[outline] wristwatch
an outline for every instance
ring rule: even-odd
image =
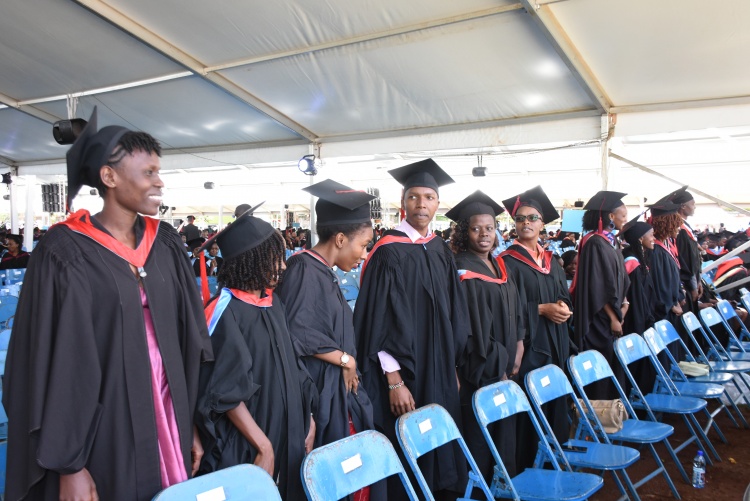
[[[350,359],[350,356],[345,352],[344,351],[340,359],[341,363],[340,364],[342,367],[346,367]]]

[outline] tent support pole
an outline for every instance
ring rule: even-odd
[[[34,233],[33,235],[34,221],[34,194],[36,187],[36,175],[25,175],[26,183],[26,202],[24,234],[23,243],[28,253],[33,249],[33,241]]]
[[[643,171],[662,178],[681,186],[685,185],[686,183],[681,182],[656,171],[650,168],[627,159],[610,151],[609,156]],[[710,200],[724,207],[750,217],[750,210],[745,209],[706,193],[691,186],[690,191]]]

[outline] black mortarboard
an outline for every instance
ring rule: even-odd
[[[627,223],[625,225],[622,229],[623,238],[629,242],[635,241],[644,235],[653,228],[650,224],[642,221],[638,221],[642,214],[640,214]]]
[[[203,244],[202,249],[210,248],[214,241],[218,243],[223,258],[227,260],[237,256],[261,244],[275,232],[275,228],[268,223],[258,218],[252,216],[253,212],[265,202],[263,202],[245,212],[233,222],[220,232],[215,235]]]
[[[653,217],[668,215],[676,213],[682,205],[667,201],[663,199],[654,204],[649,206],[651,213]]]
[[[377,197],[360,190],[355,190],[345,185],[329,179],[302,189],[319,198],[315,205],[316,216],[316,224],[322,226],[344,224],[351,224],[371,222],[369,202]]]
[[[202,247],[204,243],[207,241],[203,238],[196,238],[186,242],[188,249],[192,251],[194,249],[198,247]]]
[[[427,187],[433,189],[437,192],[439,187],[456,182],[433,160],[427,159],[388,171],[388,173],[398,181],[406,190],[413,187]]]
[[[244,203],[239,205],[235,208],[234,215],[234,217],[237,218],[244,214],[247,210],[251,209],[251,205],[249,204]]]
[[[686,185],[673,192],[666,197],[670,202],[681,205],[686,203],[694,199],[691,193],[687,191],[688,185]]]
[[[708,232],[705,236],[706,240],[711,241],[718,242],[720,238],[720,234],[719,233],[715,233]]]
[[[504,212],[504,209],[492,199],[480,190],[478,190],[465,198],[444,215],[448,218],[454,221],[467,220],[472,216],[482,214],[487,214],[495,217]]]
[[[625,193],[612,191],[607,191],[603,190],[595,194],[586,204],[583,208],[586,210],[590,210],[602,212],[610,212],[624,204],[621,199],[628,194]]]
[[[69,211],[73,199],[83,185],[96,187],[101,167],[105,165],[113,150],[122,136],[130,130],[119,126],[108,126],[97,131],[97,108],[95,107],[86,126],[66,154],[67,166],[67,195],[66,204]]]
[[[726,238],[728,239],[733,237],[734,235],[735,237],[735,233],[727,230],[724,230],[718,233],[718,234],[720,238]]]
[[[536,186],[516,196],[503,200],[503,204],[510,214],[514,217],[516,212],[520,207],[527,206],[532,207],[538,211],[542,217],[544,223],[547,224],[559,218],[560,216],[556,209],[540,186]]]

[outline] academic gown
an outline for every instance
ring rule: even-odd
[[[196,419],[205,451],[199,473],[207,473],[243,463],[253,463],[258,452],[234,426],[225,413],[243,402],[259,427],[271,442],[274,452],[274,475],[283,499],[305,499],[299,471],[305,454],[304,443],[309,427],[310,418],[317,400],[317,394],[308,373],[294,351],[288,331],[284,306],[275,294],[254,305],[232,296],[211,332],[211,341],[216,361],[201,368],[200,388]],[[212,306],[211,302],[207,308],[207,318]]]
[[[680,324],[679,317],[670,309],[684,298],[681,287],[680,272],[677,262],[669,251],[657,243],[651,253],[651,271],[655,294],[655,321],[666,319],[678,330]],[[669,348],[677,360],[681,359],[682,348],[674,344]],[[668,364],[667,354],[662,354],[659,358],[662,364]]]
[[[509,275],[517,286],[524,315],[523,326],[525,331],[523,360],[516,381],[525,388],[525,377],[528,372],[549,364],[557,365],[567,373],[567,360],[572,350],[576,351],[575,346],[571,343],[568,323],[557,324],[538,314],[538,305],[562,301],[572,309],[572,305],[564,272],[550,251],[545,251],[543,267],[539,267],[526,249],[517,243],[509,247],[501,256],[505,263]],[[537,451],[538,437],[528,417],[519,415],[517,425],[516,469],[520,472],[532,465]],[[568,406],[564,399],[558,399],[543,406],[543,410],[554,431],[557,438],[561,443],[569,438]]]
[[[583,242],[579,251],[576,284],[574,292],[575,330],[576,345],[583,350],[598,350],[609,363],[620,383],[624,385],[625,377],[614,351],[615,337],[612,332],[610,320],[604,308],[609,304],[619,320],[623,321],[621,309],[627,289],[630,283],[619,248],[614,248],[606,237],[598,234],[592,234]],[[587,395],[593,399],[612,399],[617,397],[616,389],[610,381],[605,380],[592,384],[587,389]]]
[[[5,499],[58,500],[59,474],[71,474],[86,468],[90,472],[101,500],[150,500],[161,488],[159,453],[152,396],[151,369],[139,284],[128,263],[100,244],[62,225],[53,226],[35,249],[26,272],[11,337],[4,381],[3,402],[9,418],[8,463]],[[168,223],[161,223],[144,268],[147,276],[142,279],[173,402],[186,471],[190,474],[193,422],[200,363],[212,358],[202,306],[190,264],[178,233]],[[135,229],[138,243],[144,232],[143,219],[139,217]]]
[[[675,240],[680,266],[680,278],[686,293],[685,298],[686,302],[685,311],[692,311],[694,314],[699,315],[698,301],[693,301],[691,292],[697,289],[700,282],[700,277],[702,266],[701,248],[697,241],[693,238],[693,233],[686,221]]]
[[[473,393],[480,388],[498,382],[511,374],[515,360],[518,341],[523,341],[525,334],[522,311],[517,288],[513,278],[509,278],[503,261],[502,268],[495,259],[490,259],[496,275],[492,274],[483,260],[471,252],[462,252],[455,257],[461,280],[461,285],[466,293],[472,334],[467,345],[467,359],[459,372],[461,379],[461,401],[464,430],[463,435],[479,468],[487,479],[492,480],[494,461],[474,414],[472,404]],[[489,426],[489,431],[510,475],[515,476],[516,420],[515,416]]]
[[[391,412],[387,383],[377,353],[384,350],[400,364],[400,373],[418,408],[431,403],[439,404],[447,410],[460,428],[461,413],[455,368],[461,363],[469,332],[466,298],[460,284],[452,252],[440,238],[433,238],[424,244],[402,243],[383,243],[388,235],[408,239],[404,232],[388,231],[370,254],[362,275],[362,282],[354,314],[354,324],[357,335],[357,359],[363,382],[372,401],[376,428],[387,436],[398,450],[395,428],[396,418]],[[427,483],[433,491],[444,489],[464,491],[467,468],[461,453],[454,444],[423,456],[419,463]],[[389,479],[388,488],[389,499],[400,499],[405,495],[399,481]]]
[[[654,325],[654,291],[650,271],[645,264],[641,263],[630,248],[623,250],[626,268],[630,279],[630,284],[627,294],[630,304],[623,323],[623,334],[637,333],[641,335],[649,328]],[[652,364],[647,360],[641,360],[631,365],[630,369],[639,387],[645,393],[651,392],[653,388],[656,374]],[[630,382],[626,379],[624,387],[626,394],[630,393]]]

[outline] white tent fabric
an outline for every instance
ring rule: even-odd
[[[36,175],[36,182],[62,182],[66,147],[53,142],[50,123],[67,116],[69,98],[77,98],[76,116],[85,118],[98,105],[101,124],[116,124],[153,133],[165,146],[163,166],[170,184],[168,204],[188,210],[213,212],[220,202],[229,210],[244,198],[267,199],[273,212],[286,204],[309,204],[309,198],[290,187],[310,182],[293,169],[299,156],[318,150],[325,164],[319,175],[362,186],[379,186],[391,202],[398,201],[398,189],[385,170],[429,155],[437,158],[460,182],[442,195],[445,208],[479,186],[500,197],[542,182],[559,205],[590,196],[605,183],[630,193],[635,206],[676,186],[616,160],[605,162],[607,149],[686,184],[701,183],[705,190],[736,204],[750,204],[746,183],[726,182],[750,166],[750,65],[744,64],[750,40],[750,1],[729,0],[713,6],[697,0],[463,0],[366,1],[360,0],[224,0],[217,2],[173,0],[4,0],[0,9],[0,152],[0,161],[17,176]],[[479,154],[489,170],[487,179],[469,176]],[[201,186],[209,179],[223,186],[216,200]]]

